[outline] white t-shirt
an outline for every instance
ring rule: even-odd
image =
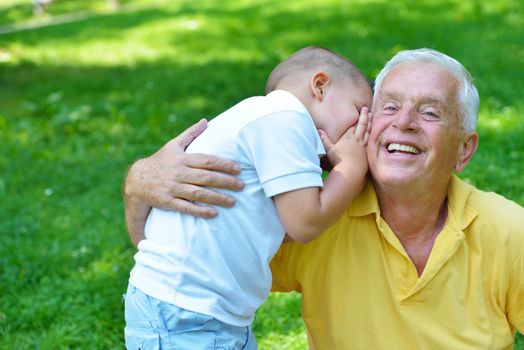
[[[207,129],[188,147],[187,152],[212,154],[234,160],[241,165],[240,179],[245,183],[244,191],[231,193],[238,200],[234,208],[219,208],[219,215],[212,219],[197,218],[178,212],[154,208],[148,216],[145,231],[146,239],[139,243],[135,266],[131,272],[130,283],[149,295],[182,308],[212,316],[221,321],[236,326],[247,326],[252,322],[256,309],[266,300],[271,284],[270,261],[282,242],[285,232],[271,196],[306,187],[322,187],[321,170],[318,157],[326,153],[308,111],[295,96],[285,91],[277,90],[265,96],[249,98],[239,103],[210,121]]]

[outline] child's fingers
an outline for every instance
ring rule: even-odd
[[[363,140],[364,146],[367,146],[368,138],[369,140],[370,129],[367,129],[364,136]]]
[[[368,145],[367,144],[369,137],[371,129],[372,123],[372,115],[370,111],[368,114],[368,122],[366,131],[364,137],[363,142],[364,140],[364,145]]]
[[[369,116],[369,111],[367,107],[363,107],[360,114],[359,119],[358,119],[355,131],[355,135],[357,139],[364,140],[365,135],[367,130],[368,130]]]
[[[332,142],[329,138],[327,134],[324,130],[320,129],[317,130],[317,131],[326,151],[326,153],[333,147],[333,143]]]

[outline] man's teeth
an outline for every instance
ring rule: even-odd
[[[392,143],[388,145],[387,150],[390,152],[398,151],[410,153],[415,154],[419,154],[420,152],[418,149],[412,146],[408,145],[404,145],[395,143]]]

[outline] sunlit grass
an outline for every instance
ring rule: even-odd
[[[493,109],[484,109],[480,111],[479,130],[479,149],[462,175],[468,181],[473,183],[483,189],[500,193],[519,203],[524,203],[523,179],[524,168],[522,144],[523,146],[524,124],[522,120],[522,106],[513,105],[503,107],[497,110]]]
[[[387,59],[402,48],[433,47],[460,59],[472,72],[481,94],[480,148],[462,177],[483,189],[496,191],[524,205],[524,129],[521,117],[524,113],[524,70],[524,48],[519,41],[524,35],[524,6],[518,2],[502,1],[372,1],[308,0],[293,2],[253,0],[215,1],[120,1],[127,8],[115,12],[105,11],[106,1],[57,0],[51,10],[51,20],[69,12],[88,11],[91,15],[82,20],[0,35],[0,234],[0,349],[57,348],[122,349],[123,325],[121,295],[125,289],[134,251],[125,235],[120,187],[126,168],[136,158],[149,153],[191,123],[204,116],[210,118],[245,97],[262,93],[266,76],[278,61],[300,47],[312,44],[325,45],[348,56],[372,78]],[[300,295],[276,294],[259,310],[254,327],[261,349],[305,349],[305,328],[300,318]],[[32,21],[30,0],[5,0],[0,3],[0,25]],[[521,336],[515,349],[524,350]]]
[[[0,29],[6,29],[10,26],[42,25],[46,26],[50,24],[54,21],[60,21],[65,20],[65,17],[74,17],[81,14],[86,15],[89,17],[93,14],[102,14],[116,11],[112,2],[107,0],[55,0],[49,5],[44,13],[35,15],[32,0],[3,0],[0,4]],[[117,0],[120,6],[120,10],[126,10],[131,6],[135,8],[146,6],[150,7],[159,4],[165,4],[168,0]]]

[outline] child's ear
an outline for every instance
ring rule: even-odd
[[[310,87],[312,91],[314,98],[320,101],[322,101],[325,95],[326,91],[327,88],[330,82],[330,80],[329,76],[326,72],[320,71],[315,73],[314,73],[311,79],[311,82]]]

